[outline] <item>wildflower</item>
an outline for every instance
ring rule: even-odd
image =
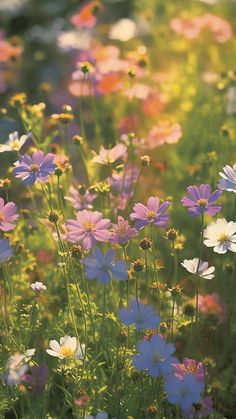
[[[174,404],[178,404],[182,409],[189,409],[193,403],[199,403],[201,400],[201,394],[204,389],[204,382],[198,380],[195,375],[191,373],[187,373],[180,379],[175,375],[169,375],[166,379],[165,386],[164,386],[167,393],[167,397],[169,402]]]
[[[126,145],[120,143],[110,149],[105,149],[102,145],[100,148],[99,155],[94,152],[94,156],[92,160],[93,163],[98,163],[104,165],[108,165],[113,163],[117,160],[125,157],[127,153],[127,149]]]
[[[219,181],[218,185],[219,189],[228,191],[236,193],[236,165],[235,163],[232,167],[228,165],[227,165],[223,168],[223,172],[220,172],[219,175],[223,178]]]
[[[35,355],[36,350],[37,349],[34,348],[26,350],[26,352],[24,354],[24,361],[27,362]]]
[[[6,385],[11,386],[18,384],[20,384],[25,373],[28,369],[28,364],[24,362],[25,356],[25,355],[20,353],[16,353],[8,358],[6,365],[6,369],[5,372],[3,376],[3,379]]]
[[[131,39],[135,37],[137,33],[137,30],[136,23],[132,20],[128,18],[123,18],[119,20],[114,24],[112,26],[109,33],[109,38],[112,39],[118,40],[122,42],[126,42]]]
[[[182,136],[183,135],[181,126],[177,123],[172,124],[170,121],[161,121],[158,125],[154,126],[150,131],[145,141],[146,145],[147,148],[151,150],[166,143],[169,144],[173,144],[177,143]]]
[[[54,154],[49,153],[45,157],[43,151],[35,151],[31,157],[27,154],[20,157],[19,161],[13,164],[16,166],[13,170],[14,175],[18,178],[22,179],[23,183],[27,185],[32,185],[37,181],[41,181],[43,182],[47,180],[49,176],[53,173],[57,166],[53,162],[55,157]]]
[[[209,267],[209,266],[208,262],[204,262],[198,259],[198,258],[187,260],[186,258],[181,264],[187,271],[193,274],[199,273],[198,274],[199,276],[205,279],[212,280],[210,279],[214,278],[215,267]]]
[[[4,144],[0,144],[0,153],[8,151],[18,151],[22,148],[26,141],[30,138],[31,134],[31,133],[24,135],[19,138],[18,133],[17,131],[16,131],[9,134],[9,140]]]
[[[111,243],[117,243],[122,246],[126,246],[130,239],[131,239],[137,236],[138,235],[138,231],[134,228],[130,226],[129,222],[125,220],[122,216],[118,216],[118,220],[117,224],[113,224],[111,232],[112,234],[110,240]]]
[[[214,252],[221,254],[225,254],[229,250],[236,253],[236,222],[231,221],[227,223],[226,219],[217,219],[216,222],[212,222],[212,223],[208,225],[204,231],[204,239],[205,237],[204,244],[208,247],[213,247]]]
[[[87,250],[91,249],[97,241],[106,242],[110,240],[111,234],[108,228],[110,224],[110,219],[102,219],[103,214],[97,211],[91,212],[93,211],[82,210],[84,211],[78,211],[76,215],[76,220],[70,219],[66,222],[66,226],[68,230],[67,239],[73,243],[77,242],[82,241],[82,247]]]
[[[155,312],[151,305],[144,304],[140,301],[135,300],[137,299],[132,299],[129,304],[129,308],[124,308],[119,311],[118,315],[122,322],[127,326],[134,324],[137,331],[138,330],[142,329],[144,330],[149,328],[153,329],[158,327],[160,323],[160,318]]]
[[[137,350],[140,354],[132,356],[133,363],[135,368],[139,370],[147,370],[147,373],[152,377],[158,377],[161,375],[166,375],[170,373],[173,369],[172,364],[178,360],[171,355],[175,352],[175,347],[172,343],[167,343],[165,339],[159,334],[155,334],[148,340],[144,340],[137,345]]]
[[[182,199],[181,202],[183,205],[189,207],[188,211],[190,215],[195,216],[201,215],[203,213],[213,216],[221,210],[221,206],[215,205],[215,201],[217,201],[221,195],[221,191],[217,190],[211,194],[211,188],[209,184],[201,184],[199,187],[195,186],[189,186],[187,189],[189,196]]]
[[[164,227],[168,222],[169,217],[165,212],[170,205],[170,202],[166,201],[159,205],[160,201],[158,197],[150,197],[147,202],[147,206],[143,205],[142,203],[138,203],[134,205],[133,210],[134,212],[129,215],[131,219],[136,221],[135,226],[138,230],[142,229],[146,225],[152,223],[159,227]]]
[[[222,303],[218,294],[216,293],[211,293],[213,294],[199,295],[199,309],[203,314],[216,316],[219,322],[219,323],[223,323],[225,321],[226,315],[226,306]]]
[[[212,396],[208,396],[202,400],[198,403],[194,403],[191,408],[187,409],[182,409],[182,413],[185,418],[188,419],[193,419],[198,418],[209,417],[213,412],[213,401],[211,397]]]
[[[74,357],[76,356],[77,346],[77,341],[76,337],[72,337],[67,335],[61,338],[60,339],[60,344],[55,340],[51,340],[49,344],[49,345],[51,349],[47,349],[46,352],[50,355],[54,357],[59,357],[57,358],[64,359]]]
[[[47,380],[48,374],[48,368],[46,364],[42,364],[38,365],[33,365],[26,374],[24,374],[23,378],[23,382],[27,384],[32,394],[41,394],[43,391]]]
[[[65,196],[65,199],[71,202],[71,203],[75,209],[80,210],[88,209],[92,209],[93,207],[92,203],[96,197],[96,194],[92,194],[89,190],[85,190],[85,193],[82,193],[74,187],[70,185],[69,190],[69,196]]]
[[[113,172],[110,181],[112,192],[116,193],[120,193],[123,192],[127,194],[133,192],[133,186],[137,180],[139,172],[138,168],[134,167],[129,164],[125,165],[123,170],[119,173]]]
[[[140,243],[140,247],[141,249],[146,251],[147,250],[151,248],[152,246],[152,242],[149,238],[145,237],[142,239],[141,239]]]
[[[4,262],[9,258],[13,256],[13,252],[12,248],[11,248],[8,240],[6,239],[1,239],[0,242],[0,263]]]
[[[90,28],[94,27],[97,21],[96,13],[100,6],[100,2],[96,1],[91,1],[86,4],[86,5],[82,6],[78,14],[72,16],[71,19],[71,23],[75,25],[76,27],[81,28]]]
[[[46,290],[47,287],[41,282],[37,281],[36,282],[31,284],[31,288],[37,293],[35,294],[41,293]]]
[[[120,260],[114,260],[115,252],[113,249],[108,250],[107,254],[103,254],[99,248],[93,248],[93,257],[85,257],[84,260],[85,272],[88,279],[97,279],[99,283],[109,283],[112,276],[120,280],[127,280],[128,276],[127,269],[127,265],[124,261]]]
[[[87,419],[108,419],[108,413],[104,411],[101,411],[97,413],[96,416],[91,415],[87,415],[86,418]]]
[[[194,374],[197,380],[202,381],[204,382],[205,376],[203,363],[202,362],[198,362],[194,359],[184,358],[182,363],[173,364],[173,366],[175,370],[175,376],[180,379],[184,379],[183,378],[186,374],[190,373]]]
[[[20,216],[16,213],[17,209],[15,203],[11,202],[8,202],[5,206],[3,198],[0,198],[0,230],[5,231],[10,231],[14,229],[15,227],[14,221],[16,221],[19,217]]]

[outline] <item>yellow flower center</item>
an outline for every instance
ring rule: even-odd
[[[73,356],[74,355],[74,351],[69,347],[62,347],[60,350],[60,354],[65,358],[69,358]]]
[[[38,170],[39,166],[36,164],[34,163],[30,165],[30,171],[32,172],[36,172]]]
[[[83,227],[86,232],[90,232],[93,231],[95,225],[92,223],[88,222],[84,222],[83,225]]]
[[[11,149],[14,150],[18,150],[19,145],[19,141],[17,140],[13,141],[10,145]]]
[[[202,198],[197,201],[198,205],[202,207],[206,207],[208,205],[208,201],[206,199]]]
[[[2,212],[0,212],[0,221],[4,220],[4,216]]]
[[[219,241],[221,242],[225,242],[229,240],[229,235],[225,233],[221,233],[218,238]]]
[[[155,219],[156,215],[156,212],[155,211],[151,211],[151,210],[147,212],[147,218],[150,220]]]

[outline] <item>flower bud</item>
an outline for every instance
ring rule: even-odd
[[[152,241],[149,239],[145,237],[140,241],[140,246],[142,250],[146,250],[150,249],[152,245]]]
[[[55,211],[51,211],[49,214],[48,218],[51,223],[56,224],[58,222],[59,218],[59,216],[57,212]]]
[[[149,166],[150,162],[150,157],[147,155],[143,155],[145,156],[141,156],[141,166],[144,167]]]

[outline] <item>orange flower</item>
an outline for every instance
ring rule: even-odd
[[[121,79],[121,76],[117,73],[114,72],[103,76],[98,84],[98,90],[103,94],[113,93],[118,91],[122,89],[123,87],[123,83]]]
[[[97,21],[96,12],[100,6],[100,2],[98,1],[91,1],[80,9],[79,13],[71,17],[71,22],[77,27],[81,27],[90,28],[94,27]]]

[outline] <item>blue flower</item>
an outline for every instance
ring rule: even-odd
[[[112,248],[104,255],[99,248],[94,248],[92,253],[93,257],[85,257],[84,262],[85,272],[88,279],[97,279],[99,283],[109,283],[113,275],[117,279],[122,281],[127,280],[128,276],[127,269],[127,265],[124,261],[120,260],[114,260],[115,252]]]
[[[119,317],[126,326],[131,326],[129,325],[135,324],[136,330],[144,329],[143,330],[150,328],[150,329],[157,328],[160,323],[160,318],[155,312],[151,305],[144,304],[140,301],[135,300],[137,299],[132,299],[130,302],[129,308],[124,308],[119,311],[118,314]]]
[[[9,258],[13,256],[13,252],[12,248],[11,248],[8,240],[6,239],[1,239],[0,242],[0,262],[4,262]]]
[[[178,404],[183,410],[191,408],[193,403],[199,403],[202,398],[201,394],[204,389],[204,381],[199,381],[195,375],[191,373],[183,375],[182,380],[175,375],[171,375],[166,378],[165,389],[167,393],[167,397],[169,402],[174,404]]]
[[[136,369],[141,370],[147,370],[147,373],[152,377],[158,377],[161,375],[165,375],[170,374],[173,370],[172,364],[179,361],[171,355],[175,352],[175,347],[172,343],[167,343],[163,337],[157,334],[151,337],[150,340],[144,340],[137,345],[137,350],[140,354],[132,356],[133,364]]]

